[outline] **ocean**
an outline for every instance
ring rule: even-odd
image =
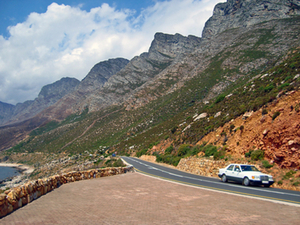
[[[0,181],[10,177],[16,176],[20,174],[16,168],[8,167],[4,167],[0,166]]]

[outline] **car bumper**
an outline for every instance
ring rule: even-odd
[[[254,180],[250,180],[250,184],[253,185],[271,185],[275,182],[273,181],[268,181],[268,183],[264,183],[261,181]]]

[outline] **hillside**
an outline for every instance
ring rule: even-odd
[[[2,154],[2,158],[34,165],[36,168],[35,177],[42,177],[46,166],[53,168],[46,173],[56,173],[64,168],[83,163],[99,164],[106,157],[113,153],[142,156],[146,154],[155,156],[158,161],[176,166],[182,158],[205,155],[207,149],[212,150],[206,157],[217,155],[215,159],[232,160],[245,159],[245,154],[251,155],[252,150],[262,150],[264,159],[278,168],[299,169],[298,140],[295,135],[298,124],[292,122],[299,120],[298,103],[292,104],[291,98],[298,102],[300,55],[300,33],[299,0],[294,2],[273,0],[267,2],[259,0],[241,1],[229,1],[216,6],[212,17],[206,24],[202,38],[191,36],[185,37],[179,34],[174,35],[157,33],[148,51],[128,61],[122,60],[118,71],[109,72],[110,77],[85,79],[78,85],[75,91],[68,94],[36,116],[22,123],[19,127],[13,126],[1,127],[1,150],[13,145],[19,140],[24,140]],[[248,12],[258,12],[254,19]],[[241,118],[246,112],[249,118],[245,120]],[[92,81],[104,81],[95,86]],[[284,134],[284,138],[278,138],[279,134]],[[291,126],[284,128],[289,121]],[[65,160],[57,162],[60,157]],[[265,4],[264,10],[259,9]],[[84,85],[85,81],[89,88]]]

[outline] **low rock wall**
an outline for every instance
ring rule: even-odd
[[[125,173],[133,170],[133,166],[129,166],[125,167],[108,168],[98,169],[94,169],[86,171],[81,171],[71,172],[64,174],[60,175],[56,175],[46,178],[28,182],[23,185],[14,188],[6,191],[0,195],[0,218],[1,218],[12,212],[17,209],[33,201],[43,195],[57,188],[66,183],[89,179],[97,178],[116,175]]]
[[[230,163],[223,160],[217,161],[204,158],[189,157],[187,158],[182,158],[177,166],[177,169],[192,173],[194,174],[206,176],[217,177],[219,169],[225,167]]]

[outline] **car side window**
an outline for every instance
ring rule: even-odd
[[[231,165],[226,169],[232,171],[234,166],[235,165]]]
[[[239,172],[241,171],[238,165],[236,165],[234,169],[234,171]]]

